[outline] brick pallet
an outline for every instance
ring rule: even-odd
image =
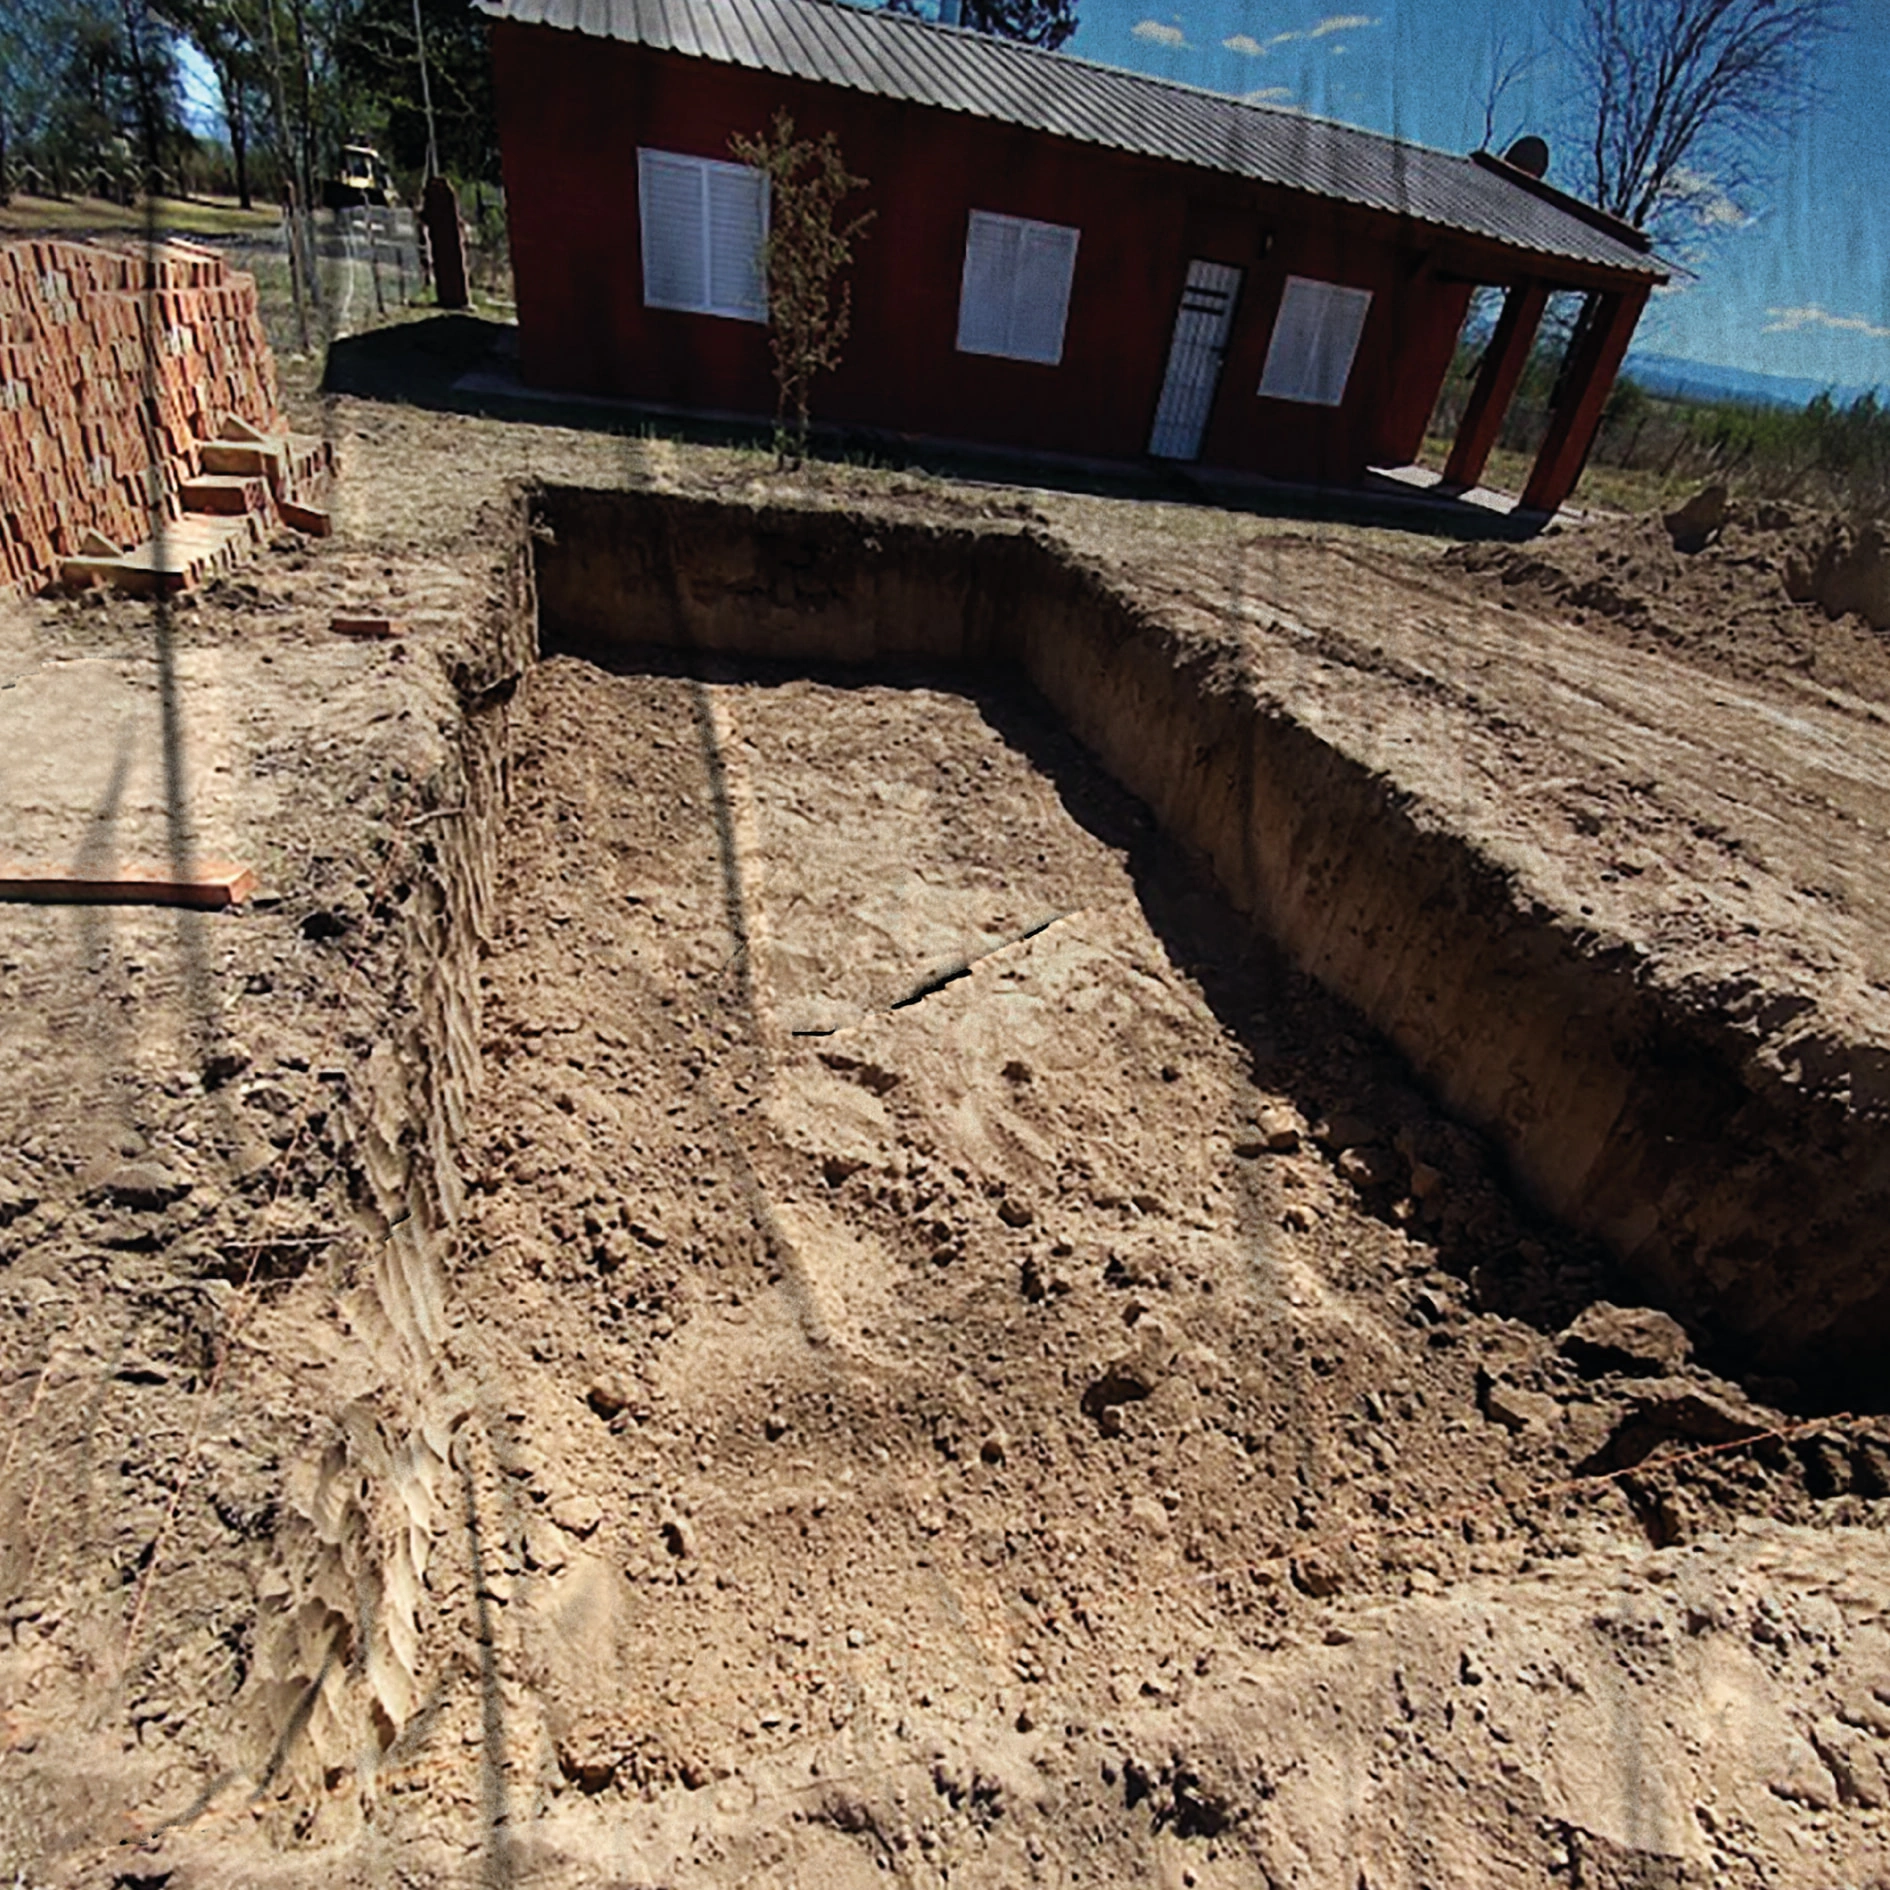
[[[326,442],[290,437],[281,420],[274,362],[260,323],[254,279],[230,270],[215,251],[178,241],[154,245],[26,240],[0,245],[0,592],[32,593],[57,582],[121,581],[139,588],[180,589],[219,568],[281,521],[318,531],[326,521],[318,506],[333,466]]]

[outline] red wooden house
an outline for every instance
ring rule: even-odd
[[[782,106],[805,137],[832,130],[875,215],[852,268],[853,324],[843,363],[816,391],[822,418],[882,432],[1118,462],[1153,456],[1298,480],[1345,482],[1416,456],[1476,284],[1508,291],[1446,478],[1459,486],[1477,480],[1552,290],[1587,297],[1524,505],[1551,511],[1572,488],[1645,298],[1664,276],[1643,235],[1486,152],[1461,157],[900,14],[819,0],[483,0],[491,29],[525,381],[541,388],[602,393],[696,413],[766,416],[774,404],[758,253],[768,210],[760,175],[730,162],[730,135],[761,131]]]

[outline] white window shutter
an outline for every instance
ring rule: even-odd
[[[767,320],[767,299],[761,252],[766,232],[766,178],[759,170],[716,163],[706,166],[708,249],[708,306],[711,311],[761,321]]]
[[[963,273],[957,347],[964,352],[1003,354],[1008,352],[1012,288],[1016,275],[1020,228],[1015,220],[972,211],[970,217]]]
[[[638,151],[645,304],[651,306],[763,322],[769,317],[760,253],[767,226],[766,178],[753,168],[670,152]]]
[[[1074,228],[1041,224],[1025,224],[1020,233],[1008,353],[1017,358],[1053,365],[1060,363],[1079,234]]]
[[[1258,391],[1264,397],[1331,406],[1341,405],[1372,298],[1371,291],[1289,276],[1282,297]]]
[[[639,152],[639,185],[645,302],[649,306],[698,310],[708,303],[708,282],[700,165],[691,159],[645,149]]]
[[[1055,365],[1060,362],[1079,233],[1076,229],[974,210],[970,213],[962,285],[957,346],[959,350]]]

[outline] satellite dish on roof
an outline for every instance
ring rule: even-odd
[[[1540,136],[1529,134],[1515,140],[1504,155],[1504,161],[1511,166],[1537,179],[1544,178],[1550,161],[1550,152],[1546,141]]]

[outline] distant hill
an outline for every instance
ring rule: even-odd
[[[1833,385],[1815,380],[1699,363],[1663,354],[1630,352],[1622,372],[1651,394],[1715,401],[1733,400],[1801,409],[1828,389],[1839,406],[1847,406],[1870,390],[1862,386]],[[1890,390],[1876,389],[1881,402]]]

